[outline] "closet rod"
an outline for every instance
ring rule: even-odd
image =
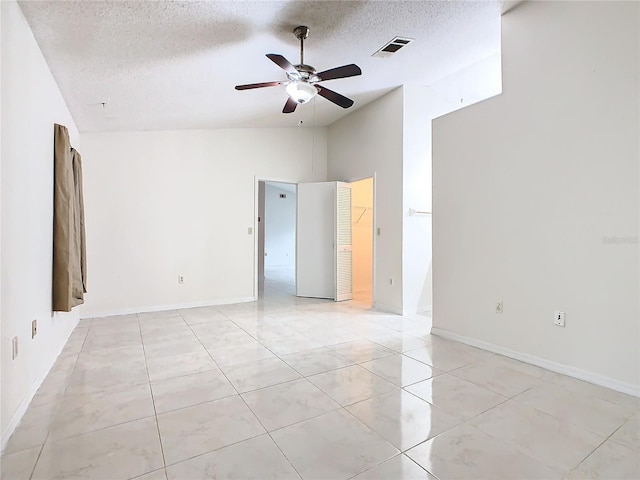
[[[429,211],[414,210],[416,209],[410,208],[409,211],[409,215],[414,215],[418,214],[423,215],[430,215],[433,213]]]

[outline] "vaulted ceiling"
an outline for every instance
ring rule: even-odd
[[[428,85],[500,51],[500,15],[505,6],[499,1],[230,1],[39,1],[19,1],[24,14],[81,131],[102,131],[295,126],[303,119],[305,125],[327,125],[402,84]],[[234,91],[234,85],[267,81],[286,80],[285,72],[265,57],[265,53],[280,53],[295,64],[299,59],[299,43],[291,31],[298,25],[310,26],[310,35],[305,44],[305,63],[312,65],[319,71],[350,63],[359,64],[362,76],[329,81],[326,86],[353,99],[356,105],[346,111],[320,97],[289,114],[280,113],[287,97],[283,86],[244,91]],[[371,55],[395,36],[414,38],[414,42],[388,58],[376,58]]]

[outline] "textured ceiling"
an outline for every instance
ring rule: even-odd
[[[19,2],[80,130],[97,131],[296,126],[302,119],[305,125],[327,125],[398,86],[405,84],[429,85],[464,67],[500,51],[500,15],[503,5],[497,1],[218,1],[38,1]],[[313,65],[318,71],[354,62],[362,68],[363,76],[325,82],[326,86],[353,99],[356,105],[346,111],[319,97],[288,115],[280,113],[287,97],[283,86],[244,91],[233,90],[236,84],[286,80],[284,72],[265,57],[265,53],[279,53],[298,64],[299,42],[291,32],[296,25],[309,25],[311,32],[305,44],[305,63]],[[396,35],[416,39],[390,59],[370,56]]]

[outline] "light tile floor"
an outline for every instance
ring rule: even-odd
[[[276,281],[268,285],[260,302],[81,320],[2,455],[2,479],[101,479],[180,480],[213,478],[258,479],[629,479],[640,479],[640,406],[639,399],[428,334],[429,317],[402,317],[374,312],[356,303],[293,298],[290,282]]]

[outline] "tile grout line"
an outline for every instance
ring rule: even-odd
[[[298,475],[302,479],[303,478],[295,467],[279,446],[275,441],[269,431],[267,430],[262,422],[248,404],[242,395],[233,384],[229,379],[224,371],[220,367],[216,361],[214,357],[204,345],[200,339],[197,335],[196,336],[207,353],[225,378],[236,392],[236,393],[241,400],[249,411],[257,421],[274,444],[282,454],[289,464]],[[259,435],[242,440],[245,441],[256,437]],[[189,324],[189,329],[195,334],[195,333]],[[234,324],[234,322],[230,319]]]
[[[615,433],[619,431],[633,416],[633,415],[626,420],[616,429],[608,436],[588,454],[583,458],[571,469],[566,473],[570,473],[576,469],[590,457],[600,448],[607,442],[610,441],[619,445],[619,443],[611,439]],[[622,444],[624,448],[628,448]]]
[[[171,467],[173,467],[187,461],[189,461],[199,457],[213,453],[226,448],[240,444],[246,441],[254,439],[264,435],[266,435],[266,431],[265,433],[261,433],[242,440],[239,440],[226,445],[209,450],[205,452],[194,455],[184,459],[179,460],[173,463],[169,464],[165,468],[165,470]]]
[[[565,473],[568,474],[580,466],[588,458],[600,448],[637,413],[634,413],[623,421],[623,423],[607,436],[604,436],[590,429],[588,429],[581,424],[572,422],[559,418],[552,414],[531,405],[521,403],[515,398],[543,384],[550,384],[572,395],[580,395],[579,393],[559,385],[555,385],[547,380],[541,379],[543,383],[542,384],[534,385],[521,392],[516,394],[509,398],[519,405],[531,408],[545,416],[551,417],[560,424],[571,426],[587,431],[591,434],[599,436],[604,439],[573,467]],[[607,402],[617,405],[612,402]],[[599,400],[608,401],[603,399]],[[610,441],[615,442],[615,440]]]
[[[414,464],[421,468],[425,471],[430,475],[434,477],[437,480],[445,480],[442,478],[437,476],[432,472],[431,472],[418,463],[413,459],[407,455],[403,452],[402,455],[403,455]]]
[[[403,455],[403,450],[397,447],[379,433],[371,428],[345,407],[341,408],[349,415],[363,426],[368,430],[378,437],[384,442],[390,445],[395,449],[398,450],[398,453],[377,463],[370,468],[364,470],[357,473],[350,478],[361,474],[386,462],[399,455]]]
[[[522,405],[514,398],[534,388],[536,385],[531,386],[522,391],[511,396],[500,394],[470,381],[456,376],[455,378],[471,383],[478,388],[482,388],[496,394],[506,397],[505,400],[467,419],[463,420],[461,424],[455,425],[458,426],[465,424],[487,435],[503,444],[510,445],[508,442],[489,433],[468,422],[510,401],[514,401],[518,405]],[[562,471],[564,476],[574,470],[600,447],[619,429],[624,425],[624,423],[606,438],[585,457],[573,467],[565,471],[557,467],[553,467],[538,460],[517,448],[516,449],[519,453],[542,465],[556,471]],[[562,420],[546,412],[542,411],[530,406],[531,408],[556,421],[562,424]],[[435,436],[410,448],[414,448],[445,433],[455,427],[451,427]],[[567,423],[567,425],[571,425],[578,426],[578,425]],[[414,395],[412,392],[407,392]]]
[[[286,364],[300,375],[312,385],[316,388],[322,393],[336,403],[340,408],[333,410],[305,419],[301,420],[292,424],[281,427],[272,431],[277,431],[295,425],[317,418],[328,413],[344,410],[347,414],[352,415],[346,408],[346,406],[344,406],[328,394],[317,385],[310,380],[309,377],[314,375],[306,376],[300,372],[290,365],[276,353],[272,351],[265,345],[256,338],[258,342],[274,354],[279,359]],[[303,478],[288,458],[285,453],[281,450],[279,445],[275,441],[272,436],[270,431],[266,431],[269,435],[285,457],[296,471],[301,478]],[[326,345],[317,348],[323,348],[328,350],[339,357],[347,361],[353,361],[341,355],[337,352]],[[361,366],[359,363],[354,362],[353,364],[337,368],[338,369],[329,370],[326,372],[322,372],[317,375],[334,371],[351,367],[356,366],[356,365]],[[372,430],[366,425],[356,418],[357,421],[363,424],[364,427],[370,430],[377,435],[384,441],[387,441],[376,432]],[[331,345],[339,345],[343,343],[353,343],[351,342],[341,342]],[[292,352],[289,354],[300,353],[298,352]],[[371,372],[374,375],[379,376],[372,372]],[[358,341],[357,339],[352,342]],[[268,386],[263,388],[269,388]],[[363,472],[359,472],[358,475]],[[286,381],[282,383],[287,383]],[[303,334],[305,337],[307,336]],[[309,349],[314,350],[315,349]]]
[[[140,321],[137,313],[136,316],[138,324],[138,329],[142,346],[144,360],[145,362],[145,367],[149,381],[148,385],[154,411],[154,417],[162,456],[164,473],[167,479],[166,466],[167,466],[166,461],[162,439],[160,430],[157,410],[155,404],[155,400],[148,367],[146,351]],[[151,472],[145,472],[146,474]]]
[[[479,431],[504,444],[511,445],[505,440],[497,437],[490,433],[485,431],[478,427],[468,422],[491,410],[512,401],[518,405],[531,408],[547,417],[551,418],[560,424],[565,424],[562,420],[548,413],[531,406],[519,403],[515,398],[530,390],[536,386],[534,385],[520,392],[513,395],[497,405],[488,409],[481,413],[464,421],[465,424]],[[602,442],[589,453],[586,457],[581,460],[573,467],[565,471],[565,470],[559,467],[555,467],[542,462],[516,447],[516,450],[521,454],[533,460],[538,463],[558,472],[562,472],[563,476],[564,477],[576,468],[587,458],[604,443],[608,440],[605,438]],[[577,425],[567,422],[566,425]],[[590,431],[589,432],[595,435],[599,435]]]
[[[76,357],[74,363],[74,367],[71,369],[75,368],[75,365],[83,349],[85,343],[89,335],[89,333],[91,329],[91,324],[87,327],[87,332],[83,340],[83,343],[80,349],[76,354]],[[66,390],[68,386],[68,378],[66,382],[65,380],[65,390],[63,391],[63,395]],[[141,330],[139,320],[138,322],[138,330],[141,335]],[[39,454],[40,455],[41,454],[43,449],[44,449],[44,442],[42,446],[41,444],[41,449]],[[148,366],[147,368],[147,374],[149,378],[149,383],[151,389],[150,380],[150,379],[148,371]],[[155,410],[155,402],[153,399],[153,395],[151,391],[152,397],[152,401],[154,401],[154,412]],[[144,351],[144,345],[141,341],[143,348],[143,353]],[[146,363],[146,353],[145,355],[145,365]],[[37,461],[36,459],[36,465],[39,458],[39,455],[38,457]],[[34,470],[35,468],[35,463],[34,465]],[[32,477],[33,473],[33,471],[31,475]],[[48,431],[47,438],[49,433]],[[89,432],[84,432],[87,433],[91,433]],[[157,417],[157,413],[156,411],[156,415]],[[156,418],[156,422],[157,424],[157,420]],[[160,441],[161,443],[161,439],[160,437]],[[158,432],[159,434],[159,429]],[[46,444],[46,439],[45,442]],[[163,456],[164,458],[164,453]]]
[[[218,369],[229,383],[238,396],[244,401],[246,407],[251,411],[253,415],[273,441],[275,444],[275,441],[271,435],[271,432],[267,431],[262,422],[244,399],[243,395],[246,394],[275,386],[293,382],[301,380],[303,378],[312,384],[312,385],[329,398],[333,398],[325,393],[322,389],[309,380],[309,377],[338,370],[344,368],[357,365],[360,366],[370,372],[371,374],[379,377],[386,381],[389,381],[363,366],[363,364],[370,361],[376,360],[378,359],[373,359],[367,360],[363,362],[357,362],[352,365],[345,366],[338,369],[329,370],[326,372],[320,372],[320,373],[308,376],[305,376],[294,367],[285,361],[280,355],[276,354],[268,347],[255,337],[237,323],[228,315],[221,312],[220,313],[240,329],[256,340],[257,343],[274,355],[274,358],[278,358],[280,360],[286,365],[298,374],[301,378],[289,380],[272,385],[267,386],[241,393],[237,390],[235,386],[230,382],[226,374],[218,364],[212,352],[204,346],[203,342],[195,333],[191,327],[192,325],[186,323],[186,319],[178,312],[178,314],[196,337],[201,346],[207,351],[207,355],[211,358]],[[164,466],[165,478],[167,475],[167,465],[166,460],[164,457],[164,449],[162,443],[162,438],[160,434],[158,419],[158,415],[157,410],[155,406],[155,399],[153,395],[153,390],[151,386],[151,382],[144,343],[144,341],[142,341],[143,353],[145,357],[145,365],[147,372],[147,376],[149,383],[149,388],[151,392],[153,405],[154,405],[154,414],[156,421],[156,425],[159,437],[160,444],[163,455],[163,462]],[[525,392],[529,390],[534,387],[530,387],[521,392],[511,396],[506,396],[505,395],[506,399],[494,406],[480,412],[456,425],[456,426],[468,423],[475,418],[495,408],[497,408],[506,403],[510,400],[513,400],[519,404],[521,403],[514,399]],[[634,415],[630,415],[626,420],[611,433],[598,445],[577,464],[578,465],[571,470],[568,470],[568,472],[572,471],[580,465],[603,445],[610,440],[617,445],[618,443],[611,439],[613,435],[621,429],[629,420]],[[478,362],[480,360],[477,360],[466,365],[450,370],[452,371],[443,370],[443,374],[450,373],[454,377],[462,381],[468,382],[479,388],[495,393],[499,395],[503,395],[486,388],[482,385],[473,382],[464,378],[459,377],[452,372],[456,371]],[[80,349],[76,354],[71,371],[72,373],[74,371],[79,360],[79,358],[83,351],[84,346],[90,334],[92,329],[92,325],[90,324],[84,337]],[[33,477],[35,470],[38,463],[46,445],[51,440],[49,437],[51,430],[51,424],[45,441],[40,447],[40,451],[38,453],[38,458],[37,458],[31,473],[30,477]],[[338,411],[341,409],[345,409],[351,416],[355,416],[346,408],[357,403],[369,400],[376,397],[393,393],[391,392],[387,392],[382,394],[374,395],[366,399],[360,400],[344,406],[340,405],[338,409],[329,411]],[[420,380],[411,384],[409,384],[403,387],[402,386],[394,385],[400,389],[405,391],[422,400],[429,404],[429,402],[421,398],[417,395],[407,391],[405,388],[430,379],[436,378],[438,375],[422,380]],[[311,338],[303,332],[297,330],[291,326],[291,322],[286,321],[282,321],[280,324],[295,331],[306,338]],[[220,449],[246,441],[252,438],[255,438],[260,435],[256,435],[256,436],[227,445],[218,449],[211,450],[211,451],[200,454],[189,458],[194,458]],[[298,424],[307,421],[311,420],[323,415],[325,413],[322,413],[315,416],[300,421],[293,424],[280,427],[283,428],[287,428],[289,426]],[[446,430],[435,436],[411,447],[414,448],[439,436],[448,431],[452,428],[455,428],[455,426],[447,430]],[[507,444],[507,443],[489,434],[470,424],[469,425],[470,427],[475,429],[503,443]],[[411,458],[406,455],[406,451],[411,449],[404,450],[400,449],[400,453],[398,455],[402,455],[406,456],[414,463],[416,463],[420,468],[425,469]],[[544,416],[549,416],[555,419],[555,420],[563,423],[563,419],[542,411],[540,411],[546,415]],[[362,336],[358,339],[363,339],[386,348],[384,345],[378,344],[374,341],[365,336]],[[142,340],[142,329],[140,321],[136,313],[136,318],[138,318],[138,331]],[[63,390],[62,397],[63,397],[69,386],[67,377],[65,381],[65,385]],[[294,470],[299,474],[295,468],[291,463],[284,453],[276,443],[276,445],[284,456],[291,465]],[[523,452],[519,452],[522,454],[530,458],[540,464],[545,465],[546,464],[537,460]],[[321,348],[326,349],[337,355],[340,355],[334,351],[329,348],[325,345],[316,348]],[[404,352],[398,352],[392,349],[389,349],[394,352],[391,355],[399,354],[404,356]],[[181,375],[177,377],[187,376],[201,372],[194,372]],[[425,364],[435,368],[437,368],[427,363],[417,359],[412,359]],[[346,342],[339,342],[342,343],[349,343],[359,341],[357,340],[353,340]],[[374,466],[357,474],[357,475],[376,467]],[[320,316],[324,315],[324,313],[315,313],[315,315]],[[305,351],[304,349],[300,352],[293,352],[290,354],[300,353]],[[365,424],[363,425],[373,432],[373,430]],[[559,386],[568,391],[573,392],[572,390]],[[610,403],[615,404],[615,402],[611,402],[605,399],[603,400]],[[168,380],[176,377],[171,377],[162,380]],[[175,463],[180,463],[186,460],[182,460]],[[57,405],[56,408],[59,409],[61,405]],[[402,330],[396,332],[402,334]],[[197,405],[204,403],[209,403],[207,402],[201,402]],[[363,424],[356,416],[355,418]],[[547,382],[541,379],[540,378],[541,382]],[[280,429],[274,429],[273,432],[274,432]],[[380,359],[386,358],[388,357],[380,357]],[[53,417],[55,420],[56,412]],[[385,440],[379,433],[378,435]],[[532,375],[529,375],[535,378],[538,378]],[[408,358],[412,358],[413,357],[405,356]],[[285,356],[289,354],[281,354]],[[109,428],[113,426],[111,426],[103,428]],[[520,373],[527,374],[523,372],[518,372]],[[389,458],[394,458],[396,455]],[[244,363],[253,363],[251,362],[246,362]],[[332,313],[330,311],[326,313]],[[198,323],[193,325],[199,325]],[[257,360],[258,363],[261,360]],[[226,396],[221,398],[227,398]],[[187,408],[191,406],[181,408]],[[378,465],[384,462],[380,462]],[[142,475],[146,475],[148,472]],[[309,350],[314,350],[312,349],[306,349]],[[87,433],[92,433],[90,432],[84,432]],[[554,467],[550,467],[552,468],[557,469]],[[309,311],[313,313],[310,309]],[[378,433],[374,431],[374,433]],[[388,461],[389,459],[384,461]],[[532,408],[536,407],[529,407]]]
[[[467,424],[468,420],[470,420],[478,416],[511,400],[511,397],[507,397],[502,395],[506,399],[501,402],[474,416],[463,420],[456,417],[457,420],[460,420],[460,422],[446,429],[434,436],[426,439],[411,447],[401,451],[402,454],[406,454],[406,452],[438,437],[453,429],[463,425]],[[431,403],[415,394],[403,389],[406,387],[402,387],[402,391],[403,390],[417,398],[424,401],[428,404],[441,410],[443,409]],[[409,459],[421,467],[431,475],[437,478],[436,475],[430,472],[420,465],[417,462],[407,455]],[[457,367],[457,368],[450,371],[445,371],[444,374],[448,374],[452,371],[472,364],[476,362],[472,362],[468,364],[461,367]],[[480,386],[473,384],[475,386],[483,389],[495,394],[500,395],[497,393]],[[487,433],[472,425],[468,425],[483,433]],[[497,438],[495,439],[498,440],[503,443],[507,443]],[[454,376],[460,380],[469,382],[464,379],[460,379]],[[435,376],[430,378],[431,379],[436,377],[440,375]],[[448,412],[443,410],[446,414]],[[533,460],[537,462],[537,460],[533,459]],[[432,367],[435,368],[437,367]],[[421,382],[416,382],[419,383]],[[414,385],[416,384],[411,384]],[[412,385],[407,385],[410,386]],[[454,414],[449,414],[452,415]]]
[[[30,474],[28,478],[31,480],[35,474],[36,468],[41,457],[48,440],[51,433],[51,429],[54,421],[61,407],[61,403],[64,398],[66,392],[69,385],[69,378],[65,378],[64,384],[64,388],[62,391],[61,398],[56,402],[57,404],[52,415],[52,417],[48,425],[48,429],[47,434],[39,452]],[[76,367],[80,354],[83,349],[91,328],[91,324],[90,324],[84,336],[82,343],[73,363],[69,376],[72,375]],[[67,346],[68,339],[63,348]],[[78,328],[78,324],[74,329]],[[51,372],[46,376],[48,376]]]
[[[270,351],[273,355],[295,371],[325,395],[339,405],[341,410],[342,409],[346,410],[349,414],[351,414],[346,408],[346,407],[365,401],[369,400],[375,397],[391,393],[397,390],[402,390],[403,387],[397,385],[392,382],[390,382],[383,377],[368,369],[362,365],[371,361],[387,358],[397,355],[403,355],[403,352],[397,352],[394,350],[379,344],[365,337],[360,337],[356,340],[349,341],[345,342],[340,342],[336,344],[325,345],[320,347],[316,347],[319,349],[322,348],[327,350],[341,358],[345,360],[353,363],[350,365],[348,365],[316,374],[307,376],[304,375],[289,364],[282,358],[277,353],[273,352],[270,348],[265,345],[255,336],[250,333],[240,325],[233,320],[233,318],[223,312],[222,312],[225,317],[257,341],[261,345],[266,349]],[[359,366],[364,369],[368,372],[386,382],[397,388],[394,390],[377,395],[373,395],[364,399],[361,399],[352,403],[343,406],[342,404],[337,401],[330,395],[317,385],[309,379],[309,377],[326,373],[332,372],[343,369],[348,368],[355,366]],[[365,341],[381,347],[393,353],[391,353],[382,357],[379,357],[367,359],[361,362],[354,362],[350,359],[340,354],[336,351],[329,347],[350,343],[360,342]],[[280,382],[269,386],[247,391],[242,393],[248,393],[270,387],[283,384],[288,383],[296,380],[289,380],[284,382]],[[419,360],[413,359],[414,360],[424,364],[432,368],[437,368],[433,366]],[[287,426],[298,424],[310,419],[305,419]],[[212,357],[215,363],[215,360],[207,348],[203,346]],[[300,352],[293,352],[284,355],[294,354]],[[241,396],[243,395],[240,392],[237,393]],[[448,372],[443,370],[443,374]],[[314,350],[317,348],[313,348],[309,350]],[[247,363],[253,363],[251,362],[244,362]],[[419,380],[422,381],[429,379]],[[257,362],[261,360],[256,360]],[[316,418],[316,416],[311,418]],[[219,369],[222,371],[222,368]],[[340,410],[336,409],[335,411]],[[307,336],[303,334],[305,337]]]
[[[393,456],[380,462],[365,469],[347,478],[346,480],[351,480],[358,476],[370,471],[389,461],[390,461],[399,456],[402,458],[403,454],[400,450],[400,452]]]
[[[350,477],[345,480],[351,480],[358,476],[370,471],[378,467],[383,464],[392,460],[397,457],[402,457],[406,458],[422,470],[432,476],[437,480],[441,480],[440,479],[427,470],[422,466],[406,455],[402,451],[386,460],[368,468]]]
[[[263,389],[285,384],[303,379],[306,379],[315,387],[330,398],[332,398],[324,392],[312,382],[308,380],[308,376],[303,375],[302,373],[298,371],[291,365],[281,358],[276,353],[271,351],[268,347],[264,346],[259,340],[255,340],[262,346],[273,354],[277,358],[285,363],[290,368],[300,375],[300,378],[288,380],[263,387],[257,388],[243,392],[238,391],[231,381],[228,378],[222,367],[218,364],[210,350],[205,347],[198,335],[190,328],[193,333],[202,346],[215,363],[215,367],[211,369],[200,372],[187,373],[170,377],[160,379],[155,383],[178,378],[184,377],[200,373],[202,373],[216,369],[220,371],[237,393],[229,395],[213,400],[209,400],[186,406],[162,412],[162,414],[180,410],[191,407],[191,406],[200,405],[232,396],[236,394],[241,396],[241,395],[258,391]],[[262,359],[253,360],[235,365],[228,365],[224,367],[236,367],[266,360],[270,360],[270,358]],[[320,372],[319,374],[337,370],[357,365],[360,365],[355,363],[324,372]],[[210,322],[202,322],[204,323],[192,324],[187,324],[187,326],[205,324]],[[227,316],[227,319],[231,321],[235,324],[231,318]],[[242,327],[238,325],[238,328],[242,329]],[[340,356],[340,355],[332,351],[336,355]],[[318,347],[322,349],[327,347]],[[250,334],[243,329],[248,334]]]
[[[46,441],[45,439],[45,443],[42,444],[39,451],[35,462],[28,477],[29,480],[32,478],[35,472],[38,461],[39,461],[45,446]]]

